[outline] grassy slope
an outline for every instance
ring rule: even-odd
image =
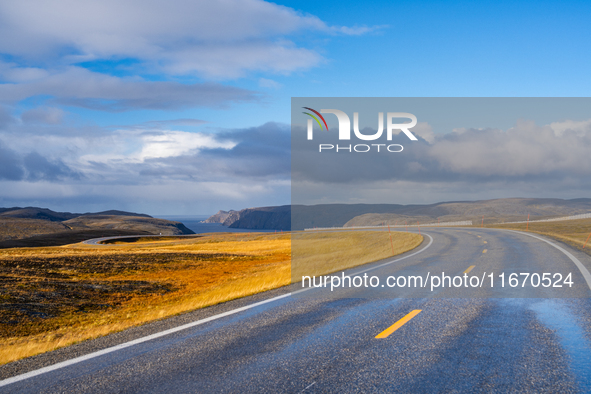
[[[0,304],[0,364],[44,352],[155,320],[290,284],[291,239],[289,234],[239,234],[213,234],[198,238],[175,240],[166,239],[154,241],[102,246],[79,245],[45,248],[7,249],[0,251]],[[367,232],[332,235],[329,243],[325,236],[303,235],[305,248],[298,248],[301,258],[318,262],[325,272],[335,269],[334,261],[342,261],[347,267],[387,257],[392,254],[387,234]],[[421,243],[418,235],[397,233],[392,240],[398,254],[410,249]],[[338,250],[325,247],[339,244]]]
[[[403,253],[416,247],[422,242],[422,236],[412,233],[393,232],[392,237],[393,241],[391,245],[388,232],[382,231],[365,231],[361,232],[314,232],[294,234],[292,238],[292,281],[300,281],[302,275],[322,275],[338,271]]]
[[[91,216],[82,216],[61,222],[38,219],[4,217],[0,215],[0,248],[56,246],[69,244],[92,238],[121,235],[154,234],[171,235],[190,234],[194,233],[181,223],[160,219],[137,216],[109,215],[93,215]]]
[[[31,236],[26,238],[0,241],[0,249],[11,248],[22,248],[41,247],[60,246],[75,243],[94,238],[131,235],[151,235],[152,233],[146,231],[136,230],[102,229],[92,229],[88,230],[71,230]]]
[[[36,219],[8,218],[0,218],[0,241],[21,239],[37,235],[60,232],[68,230],[67,226],[59,222],[54,222],[46,220]]]
[[[507,224],[484,227],[503,228],[524,231],[528,228],[529,231],[552,237],[568,244],[591,255],[591,239],[584,249],[583,247],[586,240],[591,232],[591,219],[582,219],[578,220],[533,223]]]

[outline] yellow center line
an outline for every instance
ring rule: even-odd
[[[487,253],[487,249],[484,249],[482,253]]]
[[[487,241],[483,241],[485,245],[486,243],[487,245]]]
[[[376,338],[385,338],[387,337],[405,324],[422,311],[423,310],[413,310],[413,311],[409,313],[401,319],[387,329],[382,332],[375,337]]]
[[[468,267],[463,273],[467,274],[468,273],[474,268],[475,268],[475,265],[472,265]]]
[[[476,236],[479,238],[481,238],[481,236],[479,235]]]

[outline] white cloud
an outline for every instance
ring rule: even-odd
[[[206,121],[198,119],[186,118],[182,118],[180,119],[156,120],[152,121],[148,121],[138,125],[133,126],[139,128],[152,128],[150,129],[158,128],[162,128],[166,126],[174,125],[191,126],[197,126],[209,123]]]
[[[6,191],[0,198],[0,206],[41,206],[60,211],[78,212],[101,211],[111,209],[118,209],[155,215],[162,214],[212,214],[221,209],[234,209],[255,206],[281,205],[290,199],[290,182],[261,181],[255,184],[246,180],[234,182],[215,181],[199,182],[192,180],[167,180],[147,184],[131,184],[117,185],[115,194],[112,185],[96,183],[67,183],[11,181],[0,180],[0,188]]]
[[[66,133],[33,134],[24,138],[17,133],[4,132],[0,134],[0,189],[4,191],[0,196],[0,206],[42,206],[60,210],[81,212],[120,209],[139,212],[179,214],[183,212],[197,214],[213,213],[220,209],[241,208],[251,206],[283,204],[290,199],[289,158],[290,126],[269,123],[256,128],[220,131],[214,134],[145,128],[115,130],[111,132],[94,130],[85,134],[73,135]],[[39,166],[47,167],[48,163],[52,168],[41,173]],[[50,127],[57,129],[64,127],[60,125]]]
[[[143,133],[141,136],[142,150],[134,157],[142,161],[151,158],[162,158],[178,156],[191,152],[191,151],[206,148],[217,148],[228,149],[232,148],[235,144],[228,142],[221,142],[216,140],[214,136],[200,133],[194,133],[178,131],[164,131],[153,133]]]
[[[416,126],[412,128],[412,133],[417,135],[424,139],[426,141],[432,144],[435,140],[435,134],[432,129],[432,127],[429,123],[425,122],[418,122]]]
[[[505,131],[496,129],[468,129],[459,134],[453,133],[438,138],[428,152],[430,157],[436,159],[441,167],[454,173],[490,176],[521,176],[560,173],[565,175],[587,173],[591,165],[591,157],[589,153],[591,146],[591,133],[587,133],[591,121],[581,122],[567,121],[539,127],[532,121],[521,120],[513,127]],[[564,130],[571,130],[576,126],[577,133],[565,133]]]
[[[169,130],[156,130],[152,131],[138,130],[118,130],[100,139],[94,139],[92,145],[85,148],[91,153],[84,152],[77,160],[80,166],[86,167],[90,171],[99,164],[104,164],[104,168],[121,169],[130,164],[142,163],[150,159],[159,159],[180,156],[191,152],[196,153],[199,149],[212,148],[231,149],[235,144],[230,141],[219,141],[212,135],[189,132]]]
[[[551,123],[550,126],[557,136],[562,136],[566,132],[570,131],[582,136],[587,134],[591,135],[591,118],[590,120],[580,121],[565,120],[565,121]]]
[[[519,120],[509,129],[487,128],[476,129],[470,128],[457,129],[452,133],[429,135],[430,127],[426,124],[416,133],[423,138],[411,143],[401,135],[405,151],[395,155],[375,155],[334,154],[323,156],[310,149],[305,140],[296,139],[292,145],[292,175],[293,201],[305,204],[325,202],[410,203],[509,197],[545,197],[578,198],[588,196],[591,191],[591,133],[588,128],[590,121],[563,121],[539,126],[532,121]]]
[[[355,35],[364,34],[384,27],[350,27],[328,26],[315,16],[300,13],[290,8],[259,0],[177,0],[172,2],[160,0],[89,0],[82,2],[74,0],[30,0],[0,3],[0,52],[27,59],[32,62],[59,63],[64,61],[70,64],[87,60],[133,58],[146,62],[150,67],[174,74],[195,74],[211,78],[231,78],[238,77],[249,71],[262,71],[286,73],[315,66],[323,59],[314,51],[297,46],[285,37],[309,31]],[[42,70],[24,68],[12,71],[11,78],[27,80],[41,75]]]
[[[282,84],[279,83],[273,80],[264,78],[260,78],[259,81],[259,86],[264,87],[262,88],[278,89],[282,87]]]
[[[35,123],[56,124],[60,124],[62,121],[64,115],[64,111],[58,108],[52,107],[38,107],[24,112],[21,116],[22,121],[26,123]]]
[[[312,50],[296,47],[293,43],[286,41],[272,42],[260,41],[242,42],[207,45],[195,45],[166,55],[160,63],[162,70],[168,74],[180,75],[197,73],[206,77],[217,79],[242,77],[248,71],[260,71],[283,74],[288,74],[293,71],[310,68],[319,64],[322,60],[321,56]]]
[[[381,30],[390,27],[387,25],[381,25],[377,26],[371,26],[373,27],[362,26],[346,27],[348,26],[335,27],[330,28],[334,32],[339,33],[347,35],[361,35]]]
[[[270,35],[285,34],[307,28],[321,29],[326,26],[318,17],[302,15],[290,8],[259,0],[179,0],[172,2],[157,0],[90,0],[83,2],[72,0],[31,0],[27,1],[3,3],[2,10],[6,24],[10,27],[20,29],[15,32],[14,38],[34,41],[26,48],[14,48],[18,45],[8,39],[2,41],[2,49],[9,48],[30,56],[30,47],[36,44],[38,50],[53,50],[45,45],[60,45],[63,41],[82,47],[89,54],[107,56],[133,52],[158,51],[167,44],[174,42],[181,46],[189,39],[226,42],[235,40],[264,38]]]
[[[0,61],[0,79],[10,83],[15,83],[31,81],[40,79],[49,75],[49,72],[44,69],[36,67],[22,67],[17,64],[13,62],[9,63]]]
[[[257,101],[260,96],[251,91],[239,88],[212,83],[205,83],[185,84],[169,81],[147,81],[139,77],[124,78],[102,74],[79,67],[71,66],[52,73],[43,78],[17,84],[13,83],[0,84],[0,101],[12,103],[37,95],[50,95],[56,103],[109,111],[122,111],[132,109],[175,109],[199,106],[216,107],[224,106],[231,102]]]
[[[254,92],[231,86],[209,83],[187,83],[199,79],[208,81],[239,78],[256,73],[284,75],[316,66],[324,62],[323,57],[315,50],[296,44],[299,35],[308,33],[361,35],[384,27],[353,27],[329,26],[316,16],[300,13],[291,8],[260,0],[178,0],[171,2],[159,0],[27,0],[19,2],[0,2],[0,53],[8,56],[0,64],[0,101],[12,104],[34,96],[50,97],[49,105],[67,105],[106,111],[124,111],[136,109],[179,109],[202,106],[219,107],[234,102],[255,101],[261,98]],[[266,88],[278,88],[278,83],[262,77],[259,84]],[[100,67],[130,75],[135,77],[123,77],[97,71]],[[137,75],[160,76],[160,81],[146,80]],[[84,63],[93,61],[103,62],[97,70]]]
[[[40,126],[36,123],[11,123],[5,131],[0,131],[0,158],[2,162],[0,179],[17,179],[26,176],[24,169],[28,162],[30,169],[38,169],[46,163],[54,163],[54,171],[50,175],[61,179],[67,176],[81,178],[90,183],[130,184],[156,182],[162,179],[190,179],[202,181],[215,181],[258,182],[264,180],[288,179],[290,171],[290,126],[271,123],[249,129],[227,130],[210,133],[181,131],[162,127],[167,122],[156,122],[156,127],[149,128],[147,122],[139,126],[112,130],[97,127],[75,128],[60,124],[47,124],[43,126],[44,133],[37,132]],[[194,119],[172,119],[170,123],[201,123]]]

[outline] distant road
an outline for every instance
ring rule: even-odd
[[[168,393],[184,392],[207,393],[396,393],[476,392],[591,393],[591,304],[588,298],[547,299],[541,298],[498,298],[506,294],[520,294],[486,286],[479,290],[478,298],[438,298],[438,294],[421,298],[341,298],[313,297],[315,290],[295,294],[299,285],[293,285],[135,328],[0,367],[0,392],[60,393],[65,392],[105,393],[115,392]],[[591,294],[584,273],[591,268],[591,257],[557,241],[548,240],[562,250],[546,242],[544,237],[499,229],[429,228],[423,245],[407,254],[347,271],[347,275],[374,268],[369,273],[382,277],[419,272],[482,275],[488,272],[570,272],[582,296]]]
[[[107,244],[102,244],[102,242],[110,240],[118,239],[141,238],[148,238],[153,237],[157,238],[164,237],[199,237],[201,234],[184,234],[180,235],[132,235],[116,236],[96,238],[82,241],[82,243],[90,245],[109,245]]]

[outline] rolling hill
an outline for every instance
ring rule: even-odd
[[[30,207],[22,208],[16,207],[14,208],[0,208],[0,248],[39,246],[54,246],[77,242],[90,238],[123,235],[170,235],[191,234],[195,233],[181,223],[167,220],[154,218],[148,215],[114,210],[92,213],[81,214],[65,212],[55,212],[45,208]]]
[[[233,228],[299,230],[316,227],[366,226],[386,224],[420,223],[426,223],[471,220],[476,224],[481,222],[483,216],[486,224],[500,223],[510,221],[526,220],[529,213],[531,220],[580,214],[591,212],[591,199],[585,198],[569,200],[557,199],[507,198],[489,200],[444,202],[424,205],[378,204],[326,204],[305,206],[301,205],[253,208],[244,209],[239,211],[231,211],[226,215],[217,214],[208,219],[212,222],[218,222]]]

